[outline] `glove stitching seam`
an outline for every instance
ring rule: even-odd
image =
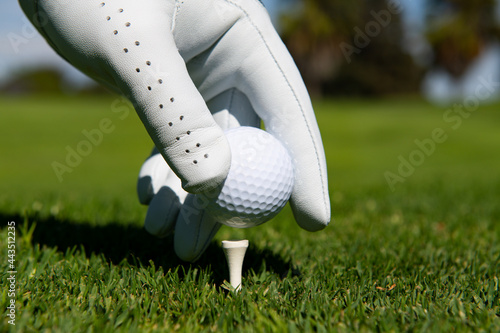
[[[298,105],[303,119],[307,129],[311,138],[314,138],[312,131],[311,131],[309,123],[306,118],[303,110],[304,110],[295,92],[290,83],[276,59],[264,37],[262,33],[258,28],[258,26],[254,23],[252,19],[246,10],[242,7],[234,2],[230,0],[225,0],[226,2],[231,4],[241,10],[248,20],[248,21],[257,32],[260,37],[262,41],[283,77],[294,97],[296,102]],[[324,208],[328,206],[327,201],[325,197],[325,185],[324,177],[320,171],[320,175],[323,197]],[[317,164],[321,170],[321,164],[320,159],[317,148],[315,146],[314,148]],[[328,216],[328,211],[326,211],[326,212]]]

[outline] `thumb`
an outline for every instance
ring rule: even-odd
[[[53,48],[70,63],[93,78],[117,89],[130,99],[154,143],[171,168],[182,181],[183,188],[189,192],[197,193],[217,187],[226,177],[230,163],[230,151],[222,130],[215,122],[189,75],[184,61],[178,52],[171,31],[171,21],[174,5],[171,1],[149,1],[147,7],[140,1],[126,0],[118,2],[80,1],[69,2],[21,0],[21,4],[28,16]]]
[[[180,211],[175,225],[174,242],[174,249],[178,257],[185,261],[192,262],[196,261],[203,253],[209,245],[215,235],[222,225],[219,223],[205,211],[206,203],[203,198],[195,195],[188,195],[185,200]]]
[[[259,2],[255,1],[242,2],[248,20],[234,26],[225,34],[226,52],[232,52],[234,57],[246,59],[240,69],[242,79],[238,81],[237,88],[248,97],[256,113],[263,121],[267,130],[282,142],[288,149],[294,161],[295,171],[295,181],[290,203],[297,223],[306,230],[315,231],[325,228],[329,223],[331,218],[326,159],[319,129],[308,93],[298,70],[291,56],[274,28],[268,15],[264,15],[265,10]],[[246,40],[245,44],[240,47],[234,47],[239,40]]]

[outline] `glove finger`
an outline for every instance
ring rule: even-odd
[[[138,184],[138,193],[141,203],[149,205],[145,220],[145,229],[150,233],[159,237],[164,237],[172,232],[181,206],[184,201],[187,194],[182,188],[180,179],[171,171],[161,155],[157,153],[146,160],[141,169]]]
[[[268,44],[274,46],[271,51],[266,55],[265,60],[259,60],[254,56],[254,65],[265,63],[266,71],[252,71],[252,65],[246,64],[244,71],[249,73],[242,84],[241,90],[248,96],[252,96],[251,101],[257,113],[262,119],[267,130],[282,142],[288,149],[294,163],[295,173],[294,186],[290,200],[291,207],[297,222],[302,228],[311,231],[321,230],[329,224],[331,218],[326,159],[320,132],[309,96],[298,71],[283,45],[276,42]]]
[[[181,181],[169,167],[162,156],[156,149],[154,149],[151,156],[144,162],[140,170],[137,185],[137,190],[139,201],[143,204],[147,205],[158,191],[164,186],[170,187],[177,195],[182,203],[186,197],[187,193],[182,187]]]
[[[140,168],[137,184],[137,192],[139,200],[141,204],[148,205],[155,195],[165,184],[168,175],[172,172],[159,152],[155,150],[150,157],[149,156]]]
[[[231,84],[249,98],[254,110],[264,122],[266,129],[281,141],[288,149],[294,161],[295,167],[295,183],[290,202],[296,220],[301,227],[307,230],[314,231],[324,228],[330,221],[330,206],[328,188],[326,160],[320,133],[309,96],[295,63],[280,39],[262,5],[255,1],[240,2],[242,18],[229,29],[221,40],[203,57],[202,65],[192,64],[193,70],[199,71],[193,77],[199,89],[206,98],[218,93],[218,89],[228,89]],[[234,60],[229,63],[224,63],[219,60],[229,58]]]
[[[20,0],[28,16],[58,53],[75,66],[90,76],[117,89],[130,99],[156,146],[175,173],[179,176],[185,189],[194,193],[217,187],[226,177],[230,163],[229,147],[221,129],[215,122],[202,97],[191,80],[183,59],[177,49],[171,32],[175,6],[173,1],[149,1],[146,6],[141,1],[126,0],[115,2],[74,1],[69,4],[56,1],[40,0],[34,9],[32,1]],[[43,24],[37,23],[32,15],[35,8],[43,19]]]
[[[183,260],[192,262],[197,260],[205,250],[221,225],[204,211],[206,204],[200,196],[189,195],[183,205],[176,223],[174,241],[175,253]],[[252,126],[256,127],[260,126],[260,119],[253,110],[251,105],[245,95],[235,89],[233,89],[223,92],[206,103],[213,114],[215,120],[221,128],[226,129],[241,126]]]
[[[181,204],[183,203],[187,193],[181,188],[179,179],[170,170],[160,154],[154,151],[152,156],[146,160],[141,169],[138,184],[138,192],[141,202],[150,204],[145,222],[145,227],[148,232],[157,236],[162,237],[166,236],[171,232]],[[226,129],[241,126],[252,126],[256,127],[260,125],[260,120],[253,110],[250,103],[245,95],[233,88],[232,90],[224,92],[207,103],[214,116],[214,118],[221,128]]]
[[[195,195],[189,194],[181,208],[175,227],[174,240],[174,248],[178,257],[185,261],[194,262],[202,255],[221,226],[219,223],[208,214],[206,214],[204,209],[206,204],[201,197]]]
[[[161,238],[168,236],[174,229],[175,223],[182,204],[179,197],[177,195],[170,187],[164,185],[152,199],[149,205],[144,224],[145,229],[151,234]]]
[[[295,163],[295,183],[290,202],[297,222],[302,228],[312,231],[323,229],[330,222],[330,207],[327,176],[326,160],[319,130],[308,93],[292,58],[276,32],[264,7],[258,1],[223,2],[214,0],[207,0],[205,6],[211,6],[218,10],[209,10],[196,2],[184,6],[185,11],[180,14],[186,17],[200,15],[205,18],[188,30],[190,34],[204,36],[222,10],[232,20],[220,38],[203,50],[197,49],[191,44],[182,42],[181,33],[184,29],[176,29],[175,33],[179,42],[181,53],[186,54],[187,65],[192,78],[205,100],[210,100],[223,92],[234,88],[249,97],[252,107],[264,122],[267,130],[280,140],[289,150]]]

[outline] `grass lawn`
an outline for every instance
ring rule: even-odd
[[[328,161],[333,221],[325,230],[315,233],[304,232],[295,223],[288,207],[271,222],[249,230],[222,228],[202,258],[194,264],[183,263],[174,256],[172,238],[157,240],[141,228],[147,208],[138,204],[135,192],[136,175],[152,144],[131,107],[113,96],[93,98],[69,97],[0,97],[0,239],[1,311],[0,332],[173,332],[224,331],[331,332],[409,331],[500,332],[500,166],[499,105],[481,105],[466,118],[416,99],[319,101],[315,103]],[[242,290],[238,295],[227,289],[228,272],[220,241],[233,238],[249,239],[250,245],[245,259]],[[15,326],[8,324],[9,289],[8,224],[16,222],[15,288]],[[91,145],[83,143],[98,127],[102,136],[94,135]],[[80,151],[79,159],[71,152]]]

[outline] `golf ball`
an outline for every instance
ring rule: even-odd
[[[246,228],[255,226],[266,222],[278,214],[281,209],[285,206],[291,195],[294,179],[294,172],[293,163],[288,151],[279,140],[265,131],[252,127],[238,127],[225,132],[231,151],[231,165],[228,175],[219,192],[208,200],[207,212],[217,219],[220,223],[237,228]]]

